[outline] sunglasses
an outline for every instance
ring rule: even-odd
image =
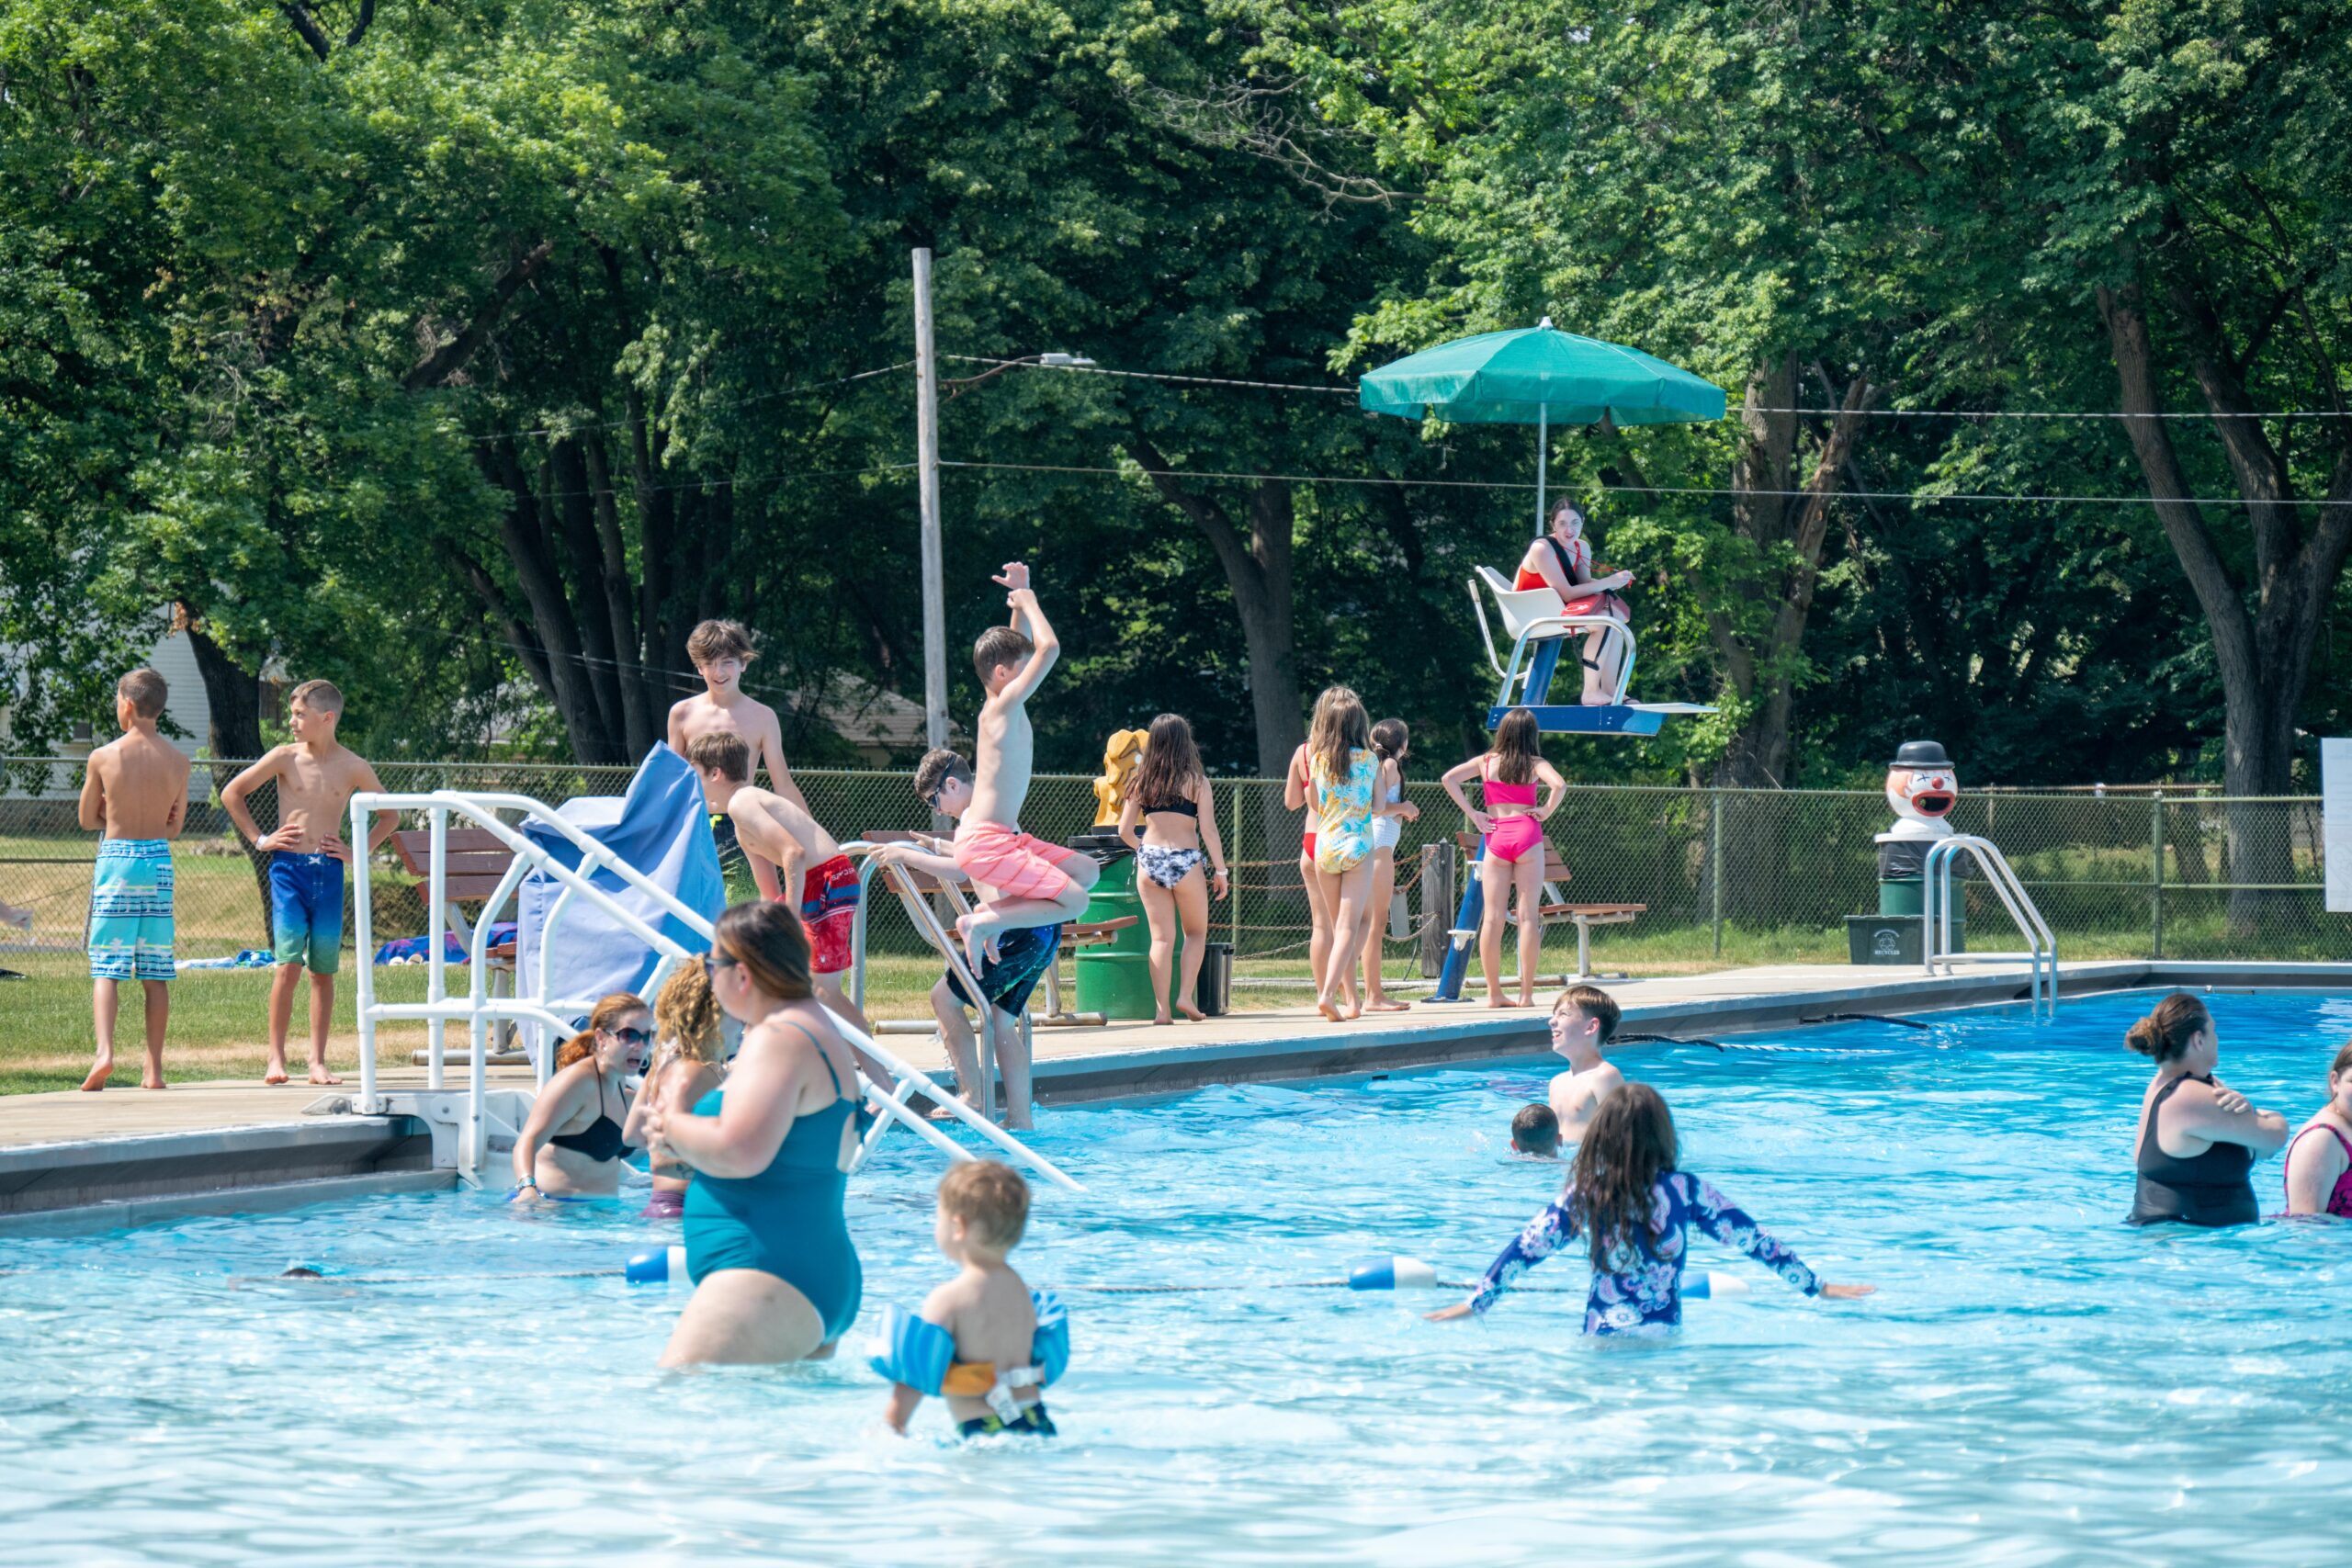
[[[713,953],[707,957],[707,967],[713,971],[740,966],[740,961],[732,957]]]
[[[651,1038],[650,1032],[631,1026],[609,1031],[615,1039],[629,1045],[637,1045],[644,1043]]]

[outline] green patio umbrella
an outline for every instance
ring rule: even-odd
[[[1419,420],[1430,412],[1450,422],[1466,423],[1535,423],[1539,429],[1536,534],[1544,532],[1544,490],[1549,424],[1595,423],[1605,416],[1619,425],[1713,421],[1724,416],[1727,397],[1720,388],[1637,349],[1557,331],[1546,316],[1535,328],[1481,333],[1431,347],[1363,376],[1360,382],[1360,406],[1366,411]]]

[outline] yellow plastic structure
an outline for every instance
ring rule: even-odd
[[[1148,731],[1141,728],[1115,730],[1105,744],[1102,774],[1092,783],[1099,807],[1093,826],[1102,827],[1115,826],[1120,817],[1127,785],[1142,761],[1148,739]]]

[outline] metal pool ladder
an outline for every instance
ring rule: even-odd
[[[2032,1015],[2054,1018],[2058,975],[2055,936],[1996,844],[1978,835],[1958,834],[1937,840],[1927,851],[1924,860],[1922,942],[1925,973],[1953,973],[1962,960],[1994,961],[2024,958],[2030,960]],[[1952,953],[1953,863],[1964,852],[1973,862],[2030,946],[2027,952],[1956,953]]]
[[[454,1165],[469,1180],[481,1181],[488,1163],[493,1129],[511,1143],[527,1114],[527,1099],[517,1089],[493,1096],[486,1082],[489,1024],[510,1020],[537,1031],[537,1077],[542,1088],[552,1073],[553,1044],[597,998],[552,996],[548,958],[560,920],[576,898],[613,918],[660,957],[644,992],[654,995],[676,964],[710,944],[712,923],[550,807],[521,795],[444,790],[420,793],[370,792],[355,795],[350,803],[355,844],[364,845],[375,812],[419,811],[429,823],[425,1002],[383,1002],[375,988],[370,856],[353,856],[355,935],[359,957],[356,1000],[360,1037],[360,1086],[355,1108],[362,1114],[413,1113],[432,1125],[438,1165],[446,1145],[454,1144]],[[834,1027],[859,1053],[898,1079],[891,1089],[865,1078],[863,1095],[886,1125],[894,1120],[955,1162],[977,1157],[907,1104],[918,1091],[1014,1160],[1068,1190],[1084,1190],[1078,1182],[847,1021],[836,1018]],[[514,855],[512,863],[463,939],[468,953],[469,994],[451,998],[446,985],[447,835],[452,815],[489,832]],[[486,987],[489,932],[528,874],[546,877],[562,889],[541,928],[536,975],[517,976],[517,997],[492,997]],[[423,1094],[380,1092],[376,1075],[376,1032],[380,1021],[422,1019],[430,1033],[427,1087]],[[599,872],[615,875],[700,940],[694,949],[625,907],[591,879]],[[469,1084],[461,1101],[444,1086],[444,1033],[452,1021],[469,1030]],[[555,829],[581,857],[571,866],[499,816],[503,812]],[[847,852],[871,850],[861,843],[842,846]]]

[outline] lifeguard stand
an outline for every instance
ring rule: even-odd
[[[1480,566],[1468,585],[1488,657],[1500,682],[1486,722],[1492,732],[1513,707],[1526,707],[1534,715],[1540,732],[1554,734],[1648,736],[1659,733],[1666,716],[1713,714],[1713,706],[1686,703],[1627,703],[1624,695],[1636,665],[1637,643],[1630,626],[1611,616],[1564,615],[1559,595],[1548,588],[1519,590],[1493,568]],[[1563,651],[1594,630],[1621,646],[1623,654],[1609,705],[1553,704],[1550,690]],[[1466,882],[1437,987],[1430,1001],[1458,1002],[1469,963],[1471,944],[1483,919],[1483,890],[1474,871]],[[1486,595],[1492,594],[1511,649],[1507,662],[1499,656],[1487,615]],[[1482,840],[1470,851],[1473,868],[1484,856]]]

